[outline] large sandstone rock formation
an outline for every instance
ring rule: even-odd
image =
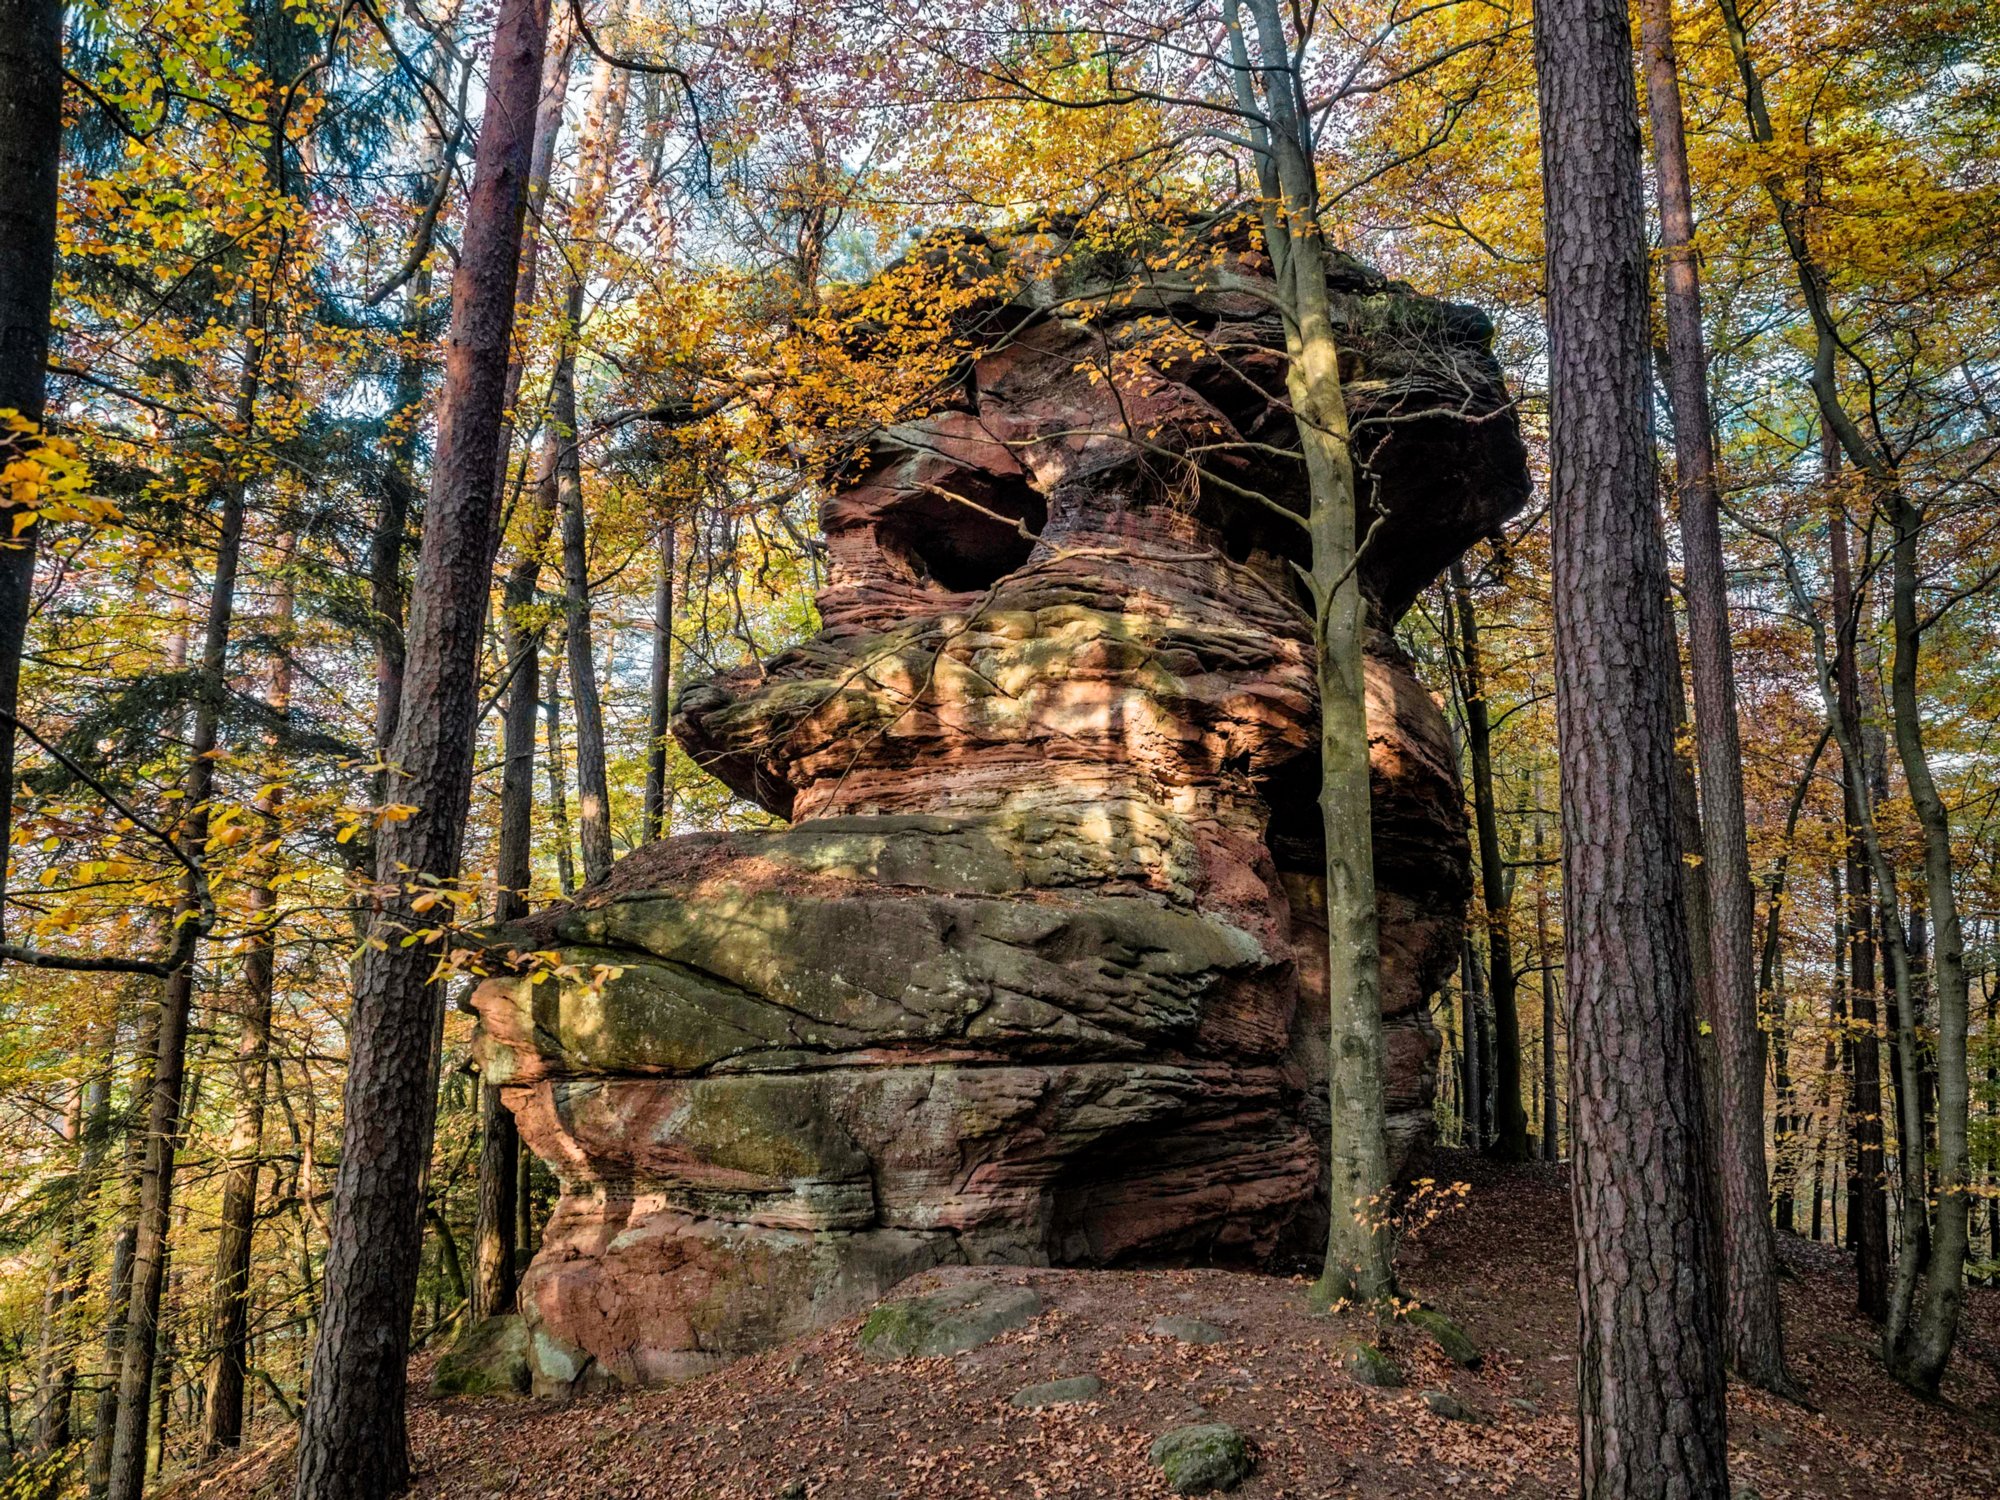
[[[818,635],[761,666],[686,691],[674,732],[729,787],[791,821],[785,830],[678,837],[628,855],[601,886],[498,937],[500,948],[557,950],[575,977],[490,979],[477,992],[479,1062],[564,1190],[522,1289],[538,1390],[671,1379],[859,1309],[901,1278],[941,1262],[1094,1264],[1222,1257],[1261,1261],[1324,1232],[1324,954],[1311,637],[1287,565],[1302,537],[1244,491],[1303,506],[1283,396],[1282,330],[1257,291],[1262,262],[1242,245],[1204,277],[1159,273],[1115,255],[1063,256],[1049,238],[964,235],[922,249],[981,294],[958,317],[969,352],[952,394],[921,419],[876,434],[823,507],[832,570]],[[1482,318],[1343,263],[1335,279],[1348,386],[1376,508],[1360,575],[1378,624],[1368,670],[1393,1157],[1410,1167],[1428,1143],[1436,1042],[1426,1005],[1457,954],[1470,880],[1453,756],[1438,709],[1386,632],[1424,584],[1524,498],[1524,459]]]

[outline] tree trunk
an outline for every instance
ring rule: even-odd
[[[77,1299],[87,1263],[79,1252],[85,1226],[80,1212],[72,1212],[59,1221],[53,1236],[51,1262],[42,1305],[35,1375],[38,1407],[33,1440],[36,1451],[53,1454],[70,1442],[76,1365],[66,1311]],[[84,1159],[87,1106],[87,1085],[74,1091],[64,1114],[60,1138],[77,1152],[80,1209],[84,1206],[88,1177]],[[14,1444],[10,1433],[7,1450],[11,1456]]]
[[[260,1164],[275,980],[277,901],[275,887],[284,788],[273,779],[258,797],[257,807],[267,851],[258,857],[249,892],[251,944],[244,961],[244,1004],[235,1064],[236,1096],[216,1245],[209,1372],[204,1403],[201,1451],[206,1458],[240,1444],[247,1373],[251,1257]],[[291,642],[294,623],[294,590],[290,568],[294,543],[288,535],[278,547],[271,635],[276,645],[270,673],[269,705],[281,722],[289,717],[292,682]]]
[[[39,427],[44,414],[55,254],[63,89],[61,55],[62,6],[59,0],[0,0],[0,246],[0,409]],[[0,620],[0,768],[0,938],[4,938],[5,865],[11,847],[15,729],[22,652],[31,608],[38,524],[16,529],[10,517],[0,531]],[[0,466],[31,449],[35,435],[0,432]]]
[[[1533,853],[1538,871],[1535,904],[1538,954],[1542,995],[1542,1072],[1543,1076],[1542,1159],[1550,1163],[1559,1160],[1556,1035],[1558,1010],[1556,974],[1548,927],[1548,895],[1543,863],[1545,838],[1539,795],[1533,830]]]
[[[496,857],[495,923],[513,922],[526,915],[532,876],[533,773],[540,693],[540,631],[524,621],[538,591],[542,552],[552,524],[552,498],[538,484],[521,543],[503,584],[501,635],[509,679],[503,713],[503,761]],[[516,1188],[519,1131],[497,1088],[480,1084],[481,1145],[470,1301],[475,1320],[512,1310],[516,1293]],[[526,227],[516,293],[516,308],[530,310],[535,300],[540,220],[560,129],[575,40],[573,21],[566,12],[555,26],[544,60],[530,162]],[[496,483],[504,484],[512,439],[512,410],[522,372],[522,360],[511,356],[506,377],[507,418],[497,449]]]
[[[1642,43],[1660,213],[1674,445],[1702,802],[1703,871],[1708,889],[1709,948],[1694,956],[1713,970],[1719,1170],[1724,1262],[1725,1328],[1730,1363],[1744,1380],[1767,1390],[1789,1393],[1769,1210],[1763,1062],[1753,964],[1754,905],[1747,853],[1741,758],[1720,516],[1692,206],[1670,0],[1640,0]]]
[[[1585,1500],[1727,1496],[1724,1383],[1717,1301],[1710,1286],[1714,1237],[1675,802],[1672,683],[1666,564],[1654,507],[1648,364],[1647,250],[1627,9],[1611,0],[1544,0],[1535,17],[1548,247],[1553,588],[1564,857],[1565,990],[1569,1012],[1572,1186],[1578,1243],[1580,1479]]]
[[[192,952],[163,983],[150,1088],[126,1324],[122,1342],[116,1414],[107,1475],[109,1500],[140,1500],[146,1478],[150,1407],[168,1237],[175,1159],[181,1124],[187,1036],[195,978]],[[218,527],[218,549],[205,629],[182,805],[186,820],[178,832],[181,846],[199,862],[207,842],[219,725],[227,688],[226,670],[244,518],[244,478],[239,474],[226,481]],[[258,392],[258,345],[253,347],[237,406],[238,428],[248,436]],[[184,879],[175,923],[192,922],[199,915],[200,885],[192,869]]]
[[[1776,1053],[1778,1108],[1775,1137],[1780,1185],[1776,1215],[1780,1228],[1796,1233],[1796,1187],[1803,1175],[1804,1155],[1796,1143],[1807,1139],[1806,1121],[1797,1104],[1789,1074],[1790,1048],[1787,1027],[1787,1007],[1780,982],[1782,918],[1792,842],[1821,757],[1831,737],[1830,730],[1823,728],[1789,800],[1781,847],[1765,886],[1765,927],[1757,978],[1758,1007],[1768,1015]],[[1835,1061],[1829,1051],[1823,1074],[1830,1074]],[[1819,1167],[1814,1157],[1815,1182]]]
[[[1528,1160],[1527,1118],[1522,1106],[1520,1039],[1516,980],[1511,935],[1511,892],[1499,845],[1493,779],[1489,714],[1485,697],[1477,621],[1463,565],[1453,561],[1448,574],[1457,619],[1467,730],[1468,760],[1474,799],[1482,897],[1488,941],[1489,995],[1494,1023],[1494,1134],[1490,1143],[1493,1153],[1504,1161]]]
[[[558,362],[552,399],[553,432],[562,542],[565,634],[572,707],[576,730],[577,824],[584,885],[596,884],[608,873],[613,859],[603,712],[598,688],[589,589],[587,540],[579,447],[572,355]],[[572,313],[580,310],[581,286],[573,287]]]
[[[659,541],[660,568],[656,582],[653,630],[653,653],[649,694],[648,749],[643,808],[643,837],[650,841],[666,837],[671,815],[667,787],[669,721],[671,710],[674,589],[676,565],[676,525],[671,519],[662,523]]]
[[[1938,1028],[1936,1067],[1938,1150],[1935,1223],[1930,1237],[1922,1303],[1906,1336],[1899,1330],[1900,1378],[1920,1392],[1935,1395],[1954,1344],[1964,1298],[1964,1264],[1970,1248],[1969,1075],[1967,1064],[1969,997],[1961,923],[1954,892],[1954,863],[1949,816],[1934,779],[1923,740],[1917,678],[1921,630],[1918,615],[1918,540],[1923,518],[1897,486],[1892,557],[1892,614],[1895,644],[1891,676],[1892,719],[1899,760],[1922,834],[1933,945],[1931,968]],[[1921,1081],[1910,1111],[1915,1117],[1916,1134],[1902,1143],[1904,1157],[1922,1156],[1923,1144]],[[1906,1031],[1907,1072],[1916,1064],[1913,1017]],[[1920,1200],[1906,1205],[1907,1213],[1921,1219],[1926,1205]]]
[[[597,677],[588,572],[587,521],[584,504],[575,369],[592,248],[623,123],[629,74],[600,58],[595,69],[571,200],[565,249],[564,320],[551,383],[550,424],[544,460],[555,477],[561,532],[568,667],[577,743],[578,831],[585,885],[597,883],[608,873],[613,858],[604,721]],[[616,30],[623,6],[615,0],[604,22],[607,30]]]
[[[1846,839],[1845,880],[1849,1018],[1847,1051],[1850,1068],[1849,1115],[1852,1139],[1849,1184],[1849,1236],[1856,1255],[1858,1311],[1879,1325],[1886,1320],[1888,1307],[1888,1229],[1882,1117],[1881,1070],[1870,869],[1861,805],[1872,777],[1864,765],[1847,763],[1850,755],[1865,756],[1856,647],[1861,605],[1853,587],[1844,508],[1836,497],[1829,510],[1829,553],[1835,635],[1834,665],[1835,691],[1828,727],[1839,724],[1837,737],[1843,758],[1843,815]],[[1823,446],[1823,468],[1830,476],[1838,473],[1838,451],[1827,434]]]
[[[1491,1001],[1487,989],[1489,966],[1482,963],[1476,942],[1469,933],[1465,941],[1465,963],[1475,1021],[1474,1035],[1477,1049],[1478,1073],[1478,1089],[1475,1100],[1479,1147],[1483,1150],[1490,1149],[1495,1135],[1495,1032]]]
[[[1364,644],[1370,621],[1356,573],[1358,513],[1350,436],[1332,317],[1311,120],[1303,106],[1279,0],[1228,0],[1223,11],[1238,104],[1254,119],[1263,226],[1285,324],[1288,396],[1296,420],[1308,489],[1309,589],[1315,619],[1316,671],[1320,702],[1321,808],[1327,890],[1330,1042],[1329,1098],[1332,1126],[1329,1243],[1315,1298],[1387,1305],[1395,1289],[1386,1211],[1388,1189],[1379,942],[1373,864]]]
[[[417,811],[384,829],[379,841],[374,919],[355,985],[341,1157],[334,1188],[320,1328],[298,1450],[297,1500],[376,1500],[404,1489],[409,1479],[404,1402],[406,1353],[421,1243],[421,1182],[431,1143],[435,1089],[429,1042],[441,993],[429,980],[436,956],[426,945],[400,946],[404,934],[426,924],[411,902],[428,886],[456,879],[471,788],[481,646],[498,530],[497,474],[528,179],[548,17],[547,0],[504,0],[495,24],[485,107],[457,269],[431,489],[416,576],[400,720],[391,758],[397,799]]]

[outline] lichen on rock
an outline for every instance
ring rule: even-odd
[[[1284,399],[1282,339],[1255,246],[1218,238],[1208,273],[1134,250],[1064,256],[1058,233],[957,234],[918,247],[981,278],[960,314],[961,369],[931,408],[879,433],[834,478],[822,515],[830,568],[817,634],[760,666],[689,687],[677,703],[673,732],[698,762],[791,827],[672,838],[631,853],[580,897],[492,935],[495,954],[552,950],[584,980],[502,973],[479,986],[477,1060],[564,1191],[520,1292],[539,1388],[668,1380],[867,1308],[900,1279],[937,1266],[1266,1260],[1315,1248],[1326,1226],[1325,936],[1312,632],[1291,574],[1304,534],[1275,512],[1305,505]],[[1454,757],[1440,711],[1390,633],[1418,590],[1525,498],[1523,451],[1482,318],[1340,261],[1332,285],[1370,513],[1359,575],[1374,621],[1367,676],[1392,1160],[1412,1170],[1428,1145],[1437,1043],[1427,1011],[1460,946],[1470,873]]]

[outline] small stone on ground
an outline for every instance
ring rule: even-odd
[[[1399,1388],[1405,1383],[1402,1371],[1388,1354],[1373,1344],[1360,1343],[1352,1347],[1345,1356],[1343,1363],[1347,1376],[1357,1384],[1367,1387],[1392,1389]]]
[[[1481,1362],[1481,1351],[1468,1334],[1451,1319],[1435,1309],[1420,1307],[1407,1314],[1408,1321],[1429,1336],[1445,1356],[1463,1368],[1476,1368]]]
[[[975,1282],[922,1295],[882,1302],[870,1313],[857,1338],[866,1356],[878,1360],[949,1355],[977,1347],[1009,1330],[1023,1326],[1041,1311],[1041,1298],[1029,1287]]]
[[[1170,1337],[1182,1342],[1199,1345],[1213,1345],[1224,1341],[1227,1336],[1224,1331],[1200,1319],[1185,1316],[1167,1315],[1156,1319],[1149,1328],[1150,1333],[1157,1336]]]
[[[1241,1433],[1227,1424],[1213,1423],[1179,1427],[1160,1436],[1149,1448],[1149,1459],[1162,1469],[1172,1492],[1186,1495],[1231,1490],[1250,1474],[1252,1466],[1247,1444]]]
[[[1478,1422],[1478,1416],[1468,1405],[1450,1392],[1437,1390],[1423,1392],[1423,1400],[1432,1413],[1447,1420],[1458,1422]]]

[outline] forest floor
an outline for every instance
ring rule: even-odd
[[[1249,1500],[1575,1493],[1571,1227],[1564,1177],[1557,1167],[1506,1169],[1448,1154],[1435,1166],[1440,1182],[1469,1181],[1470,1197],[1405,1248],[1401,1263],[1409,1290],[1462,1323],[1485,1352],[1477,1371],[1459,1370],[1413,1330],[1397,1330],[1386,1343],[1409,1378],[1405,1389],[1362,1389],[1341,1371],[1358,1324],[1305,1314],[1305,1279],[1210,1270],[1107,1272],[1003,1269],[972,1274],[1033,1285],[1046,1309],[1027,1326],[957,1357],[878,1364],[857,1354],[855,1319],[675,1388],[549,1404],[492,1399],[436,1401],[423,1394],[428,1358],[412,1367],[411,1434],[421,1500],[483,1496],[759,1500],[973,1500],[977,1497],[1154,1497],[1169,1493],[1146,1451],[1159,1433],[1192,1421],[1230,1422],[1253,1444],[1257,1469],[1234,1493]],[[1915,1399],[1881,1372],[1869,1326],[1852,1315],[1853,1282],[1846,1256],[1788,1237],[1784,1297],[1792,1364],[1814,1406],[1799,1407],[1735,1385],[1730,1398],[1732,1482],[1739,1497],[1991,1497],[2000,1492],[2000,1291],[1974,1291],[1941,1402]],[[265,1449],[178,1491],[178,1500],[237,1500],[286,1493],[286,1455]],[[1021,1386],[1087,1373],[1102,1377],[1103,1392],[1091,1402],[1024,1411],[1007,1400]],[[1147,1331],[1161,1315],[1195,1316],[1225,1331],[1223,1342],[1196,1346]],[[1432,1391],[1453,1392],[1477,1420],[1445,1420],[1423,1398]]]

